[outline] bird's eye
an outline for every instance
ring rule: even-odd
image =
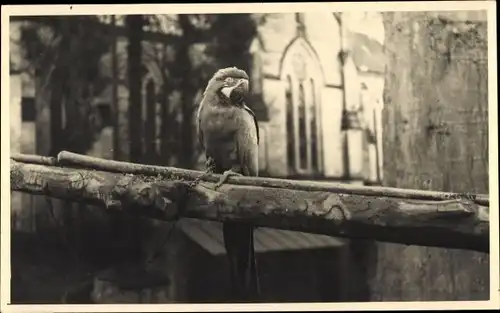
[[[233,83],[234,79],[231,77],[229,77],[225,79],[225,82],[229,84]]]

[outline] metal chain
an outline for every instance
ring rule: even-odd
[[[188,184],[187,184],[190,188],[194,188],[195,187],[205,178],[210,174],[214,172],[210,169],[204,172],[204,173],[193,180],[193,181]]]

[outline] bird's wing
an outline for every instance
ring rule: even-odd
[[[245,104],[243,104],[243,108],[249,113],[252,115],[255,124],[257,139],[257,143],[259,144],[260,139],[259,128],[257,120],[255,115],[253,111]]]
[[[244,104],[241,113],[250,114],[243,118],[243,125],[240,124],[241,129],[237,132],[236,144],[236,148],[239,166],[243,175],[248,176],[258,176],[258,154],[259,132],[258,123],[252,110]]]
[[[201,125],[201,112],[203,105],[203,101],[202,101],[199,106],[197,113],[197,118],[196,122],[198,139],[200,145],[203,151],[205,148],[204,144],[203,131]]]

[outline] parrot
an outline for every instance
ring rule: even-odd
[[[206,156],[206,167],[214,173],[222,174],[215,188],[219,188],[232,176],[258,176],[258,161],[259,127],[255,114],[245,103],[245,98],[249,90],[249,78],[246,72],[234,66],[218,70],[209,81],[200,102],[197,114],[197,131],[199,143]],[[254,245],[254,226],[241,221],[222,222],[223,239],[229,262],[233,296],[236,301],[257,301],[260,293],[259,280]]]

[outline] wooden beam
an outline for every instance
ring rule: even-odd
[[[11,190],[19,191],[97,205],[110,209],[122,210],[161,220],[170,220],[181,216],[216,221],[247,221],[257,226],[269,227],[351,238],[368,239],[405,244],[465,249],[489,252],[489,208],[467,199],[460,198],[440,201],[420,200],[382,195],[361,195],[351,192],[339,192],[334,188],[330,190],[306,190],[303,182],[287,181],[287,186],[276,184],[272,186],[242,185],[244,178],[238,178],[240,184],[229,183],[216,190],[214,182],[221,176],[215,174],[205,175],[201,172],[172,168],[169,175],[167,171],[146,175],[137,171],[140,167],[151,170],[151,166],[126,163],[132,171],[121,173],[110,171],[82,169],[25,163],[11,160]],[[344,191],[348,191],[350,186],[344,186]],[[209,178],[196,183],[202,177]],[[261,182],[271,180],[261,178]],[[110,161],[102,160],[105,164]]]

